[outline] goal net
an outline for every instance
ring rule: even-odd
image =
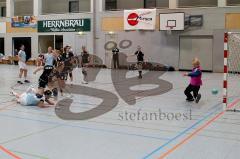
[[[230,33],[225,33],[225,38],[224,43],[225,41],[224,50],[225,48],[224,55],[224,82],[224,104],[225,108],[227,111],[240,112],[240,63],[240,32],[231,33],[229,32]]]

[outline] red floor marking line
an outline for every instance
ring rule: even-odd
[[[208,126],[223,115],[225,115],[223,114],[227,111],[225,110],[221,112],[214,117],[205,124],[196,130],[194,132],[184,139],[179,143],[169,150],[159,157],[158,159],[163,159],[169,155],[173,152],[178,148],[184,144],[189,140],[192,138],[202,130]],[[234,107],[239,101],[240,103],[240,99],[239,99],[235,101],[229,105],[228,109]]]
[[[23,159],[19,157],[8,150],[1,146],[0,145],[0,149],[15,159]]]
[[[19,157],[11,152],[5,148],[1,146],[0,145],[0,150],[1,150],[9,155],[15,159],[23,159]],[[14,102],[12,102],[11,104],[5,105],[2,109],[1,107],[0,111],[2,111],[8,108],[9,107],[14,105]]]

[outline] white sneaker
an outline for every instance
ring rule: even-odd
[[[82,84],[88,84],[88,82],[84,81],[82,81]]]

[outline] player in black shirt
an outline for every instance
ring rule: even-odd
[[[112,50],[113,56],[114,69],[119,68],[119,49],[116,47]]]
[[[65,65],[64,70],[65,74],[66,72],[66,80],[68,76],[69,75],[71,83],[73,82],[73,73],[72,75],[73,67],[74,59],[74,55],[71,51],[70,53],[70,47],[68,46],[67,45],[64,49],[64,51],[62,55],[62,58],[64,62],[64,67]]]
[[[144,55],[142,51],[141,52],[141,47],[139,46],[138,45],[137,50],[134,55],[137,56],[137,67],[139,74],[139,79],[142,79],[142,71],[144,60]]]

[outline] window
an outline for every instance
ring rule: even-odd
[[[169,6],[169,0],[144,0],[144,8],[168,8]]]
[[[20,16],[33,15],[33,0],[20,0],[22,1],[17,0],[19,1],[14,1],[14,15],[16,16]]]
[[[86,12],[90,12],[91,10],[91,1],[89,0],[42,0],[42,13],[43,15],[50,14],[58,14],[73,13]]]
[[[238,0],[227,0],[227,5],[232,6],[240,6],[240,1]]]
[[[75,13],[79,12],[79,1],[69,1],[69,13]]]
[[[146,8],[168,8],[169,6],[169,0],[137,0],[137,2],[136,4],[136,0],[106,0],[105,2],[105,6],[106,10],[120,10],[129,9]]]
[[[156,0],[156,4],[157,8],[169,8],[169,0]]]
[[[198,0],[179,0],[179,7],[216,7],[218,4],[218,0],[200,0],[202,1]]]
[[[6,7],[1,7],[1,17],[6,17]]]
[[[105,2],[106,10],[116,10],[117,8],[117,0],[106,0]]]
[[[156,0],[144,0],[144,8],[155,8],[156,6]]]
[[[118,10],[131,9],[144,8],[144,0],[137,0],[137,4],[136,1],[136,0],[106,0],[105,5],[106,10]]]

